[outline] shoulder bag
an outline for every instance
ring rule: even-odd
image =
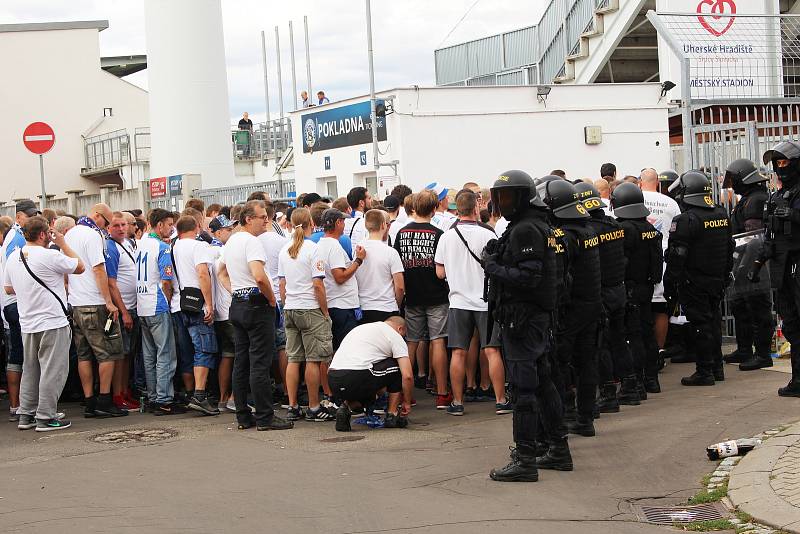
[[[193,313],[204,313],[204,298],[202,292],[199,288],[190,287],[182,288],[175,259],[175,255],[174,251],[175,245],[174,242],[171,248],[171,259],[176,279],[178,283],[180,296],[180,310],[184,312]]]
[[[32,278],[40,285],[55,297],[59,304],[71,328],[73,325],[73,312],[71,304],[64,304],[60,297],[37,276],[33,272],[30,268],[23,252],[23,248],[20,248],[19,251],[21,260],[25,268]]]

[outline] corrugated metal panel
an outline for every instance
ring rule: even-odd
[[[539,52],[537,36],[538,26],[533,26],[504,34],[503,38],[505,50],[506,64],[506,68],[514,68],[532,64],[539,60]]]
[[[465,82],[467,86],[490,86],[497,85],[497,76],[493,74],[487,75],[469,79]]]
[[[491,37],[475,41],[468,43],[469,73],[469,77],[480,76],[501,71],[504,67],[503,63],[502,38],[501,34]]]
[[[532,66],[527,68],[527,79],[529,84],[532,85],[540,84],[541,82],[539,75],[539,70],[538,66]]]
[[[526,78],[524,70],[520,70],[516,71],[513,71],[500,74],[497,75],[497,85],[526,85]]]
[[[560,30],[556,35],[549,48],[544,54],[540,64],[541,74],[541,82],[547,84],[552,83],[553,79],[564,64],[565,60],[564,53],[564,34]]]
[[[435,51],[436,79],[437,85],[442,85],[464,80],[469,77],[468,62],[468,50],[467,43],[438,50]]]

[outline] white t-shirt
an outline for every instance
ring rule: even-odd
[[[27,246],[14,252],[8,257],[4,277],[4,285],[13,287],[18,298],[17,302],[22,333],[36,333],[68,326],[68,322],[61,306],[54,296],[31,277],[20,259],[20,251],[24,251],[28,265],[32,271],[57,295],[66,307],[67,299],[63,276],[74,272],[78,265],[78,259],[68,257],[58,251],[37,246]]]
[[[278,271],[278,276],[285,279],[286,302],[283,303],[285,309],[294,309],[303,310],[316,309],[320,307],[315,295],[313,284],[313,278],[325,278],[324,262],[318,256],[318,245],[310,240],[305,239],[296,258],[292,259],[288,252],[292,242],[287,243],[279,254]]]
[[[136,253],[128,240],[124,240],[123,243],[118,243],[110,239],[106,241],[106,269],[108,277],[116,280],[117,284],[123,303],[128,311],[136,311],[137,305],[137,272]]]
[[[256,282],[250,271],[249,262],[254,261],[259,261],[266,264],[266,254],[258,238],[246,231],[240,231],[233,234],[229,239],[224,248],[223,259],[227,269],[233,291],[257,287]]]
[[[454,229],[450,228],[440,237],[434,258],[435,263],[445,266],[449,288],[450,308],[474,311],[488,311],[488,304],[483,300],[484,276],[484,271],[481,265],[470,253]],[[471,251],[479,258],[484,248],[489,241],[497,237],[493,232],[473,222],[459,222],[457,227],[467,242]]]
[[[258,238],[264,249],[266,256],[266,270],[271,281],[272,286],[274,289],[279,287],[278,270],[278,259],[280,251],[285,245],[289,239],[286,237],[275,232],[266,232],[261,234]],[[276,291],[276,299],[280,300],[279,292]]]
[[[221,282],[216,274],[218,273],[222,264],[224,264],[223,253],[215,261],[213,268],[214,273],[213,280],[213,294],[215,310],[215,321],[225,321],[229,320],[229,311],[232,299],[232,296]]]
[[[340,309],[355,309],[359,307],[359,294],[358,285],[354,275],[342,284],[338,284],[332,275],[332,270],[337,268],[346,269],[352,264],[338,240],[328,237],[322,237],[317,245],[317,257],[323,261],[325,276],[324,283],[329,307]]]
[[[210,250],[212,248],[206,242],[193,239],[180,239],[174,244],[172,252],[172,259],[178,274],[173,279],[173,295],[171,303],[172,314],[180,311],[180,288],[200,288],[196,267],[201,265],[212,266],[214,260]],[[178,277],[181,281],[179,286]]]
[[[662,250],[666,251],[668,247],[669,232],[673,218],[680,213],[680,209],[676,201],[664,194],[650,191],[642,191],[644,198],[644,204],[651,212],[647,219],[656,229],[662,233]]]
[[[367,253],[364,263],[357,270],[355,276],[357,282],[360,303],[363,310],[370,310],[390,312],[398,311],[394,290],[392,275],[405,272],[398,251],[380,241],[374,240],[367,240],[361,244]]]
[[[458,218],[452,214],[447,211],[441,212],[436,212],[431,220],[431,224],[435,226],[444,232],[451,228]]]
[[[345,226],[343,235],[347,236],[351,239],[353,251],[351,255],[355,256],[355,246],[363,243],[363,241],[367,240],[369,235],[366,229],[362,211],[356,211],[353,217],[345,219]]]
[[[363,370],[370,369],[373,364],[389,358],[408,358],[408,347],[402,336],[390,326],[384,322],[376,322],[358,326],[348,333],[337,350],[330,365],[331,370]]]
[[[77,225],[66,234],[65,239],[68,246],[79,256],[85,267],[85,271],[81,275],[70,274],[68,279],[69,287],[69,303],[75,306],[93,306],[104,305],[105,301],[97,285],[93,268],[105,263],[105,239],[99,232],[85,225]]]
[[[503,234],[509,225],[509,221],[503,217],[497,220],[495,227],[495,233],[498,237],[503,235]]]

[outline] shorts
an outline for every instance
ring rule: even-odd
[[[119,322],[112,324],[112,337],[107,337],[104,333],[104,327],[109,315],[105,305],[98,306],[77,306],[73,308],[74,326],[74,343],[79,361],[90,361],[94,359],[100,363],[108,361],[118,361],[124,359],[123,343],[122,336],[119,331]]]
[[[286,351],[289,363],[316,362],[328,362],[333,354],[331,320],[323,315],[320,309],[313,309],[309,310],[285,310]]]
[[[362,310],[362,318],[359,322],[359,324],[367,324],[377,322],[383,322],[390,317],[400,315],[399,311],[394,311],[390,312],[377,310]]]
[[[281,304],[278,300],[276,311],[275,345],[275,351],[278,352],[286,349],[285,315]]]
[[[203,314],[180,311],[173,315],[174,323],[176,330],[176,340],[179,340],[179,365],[181,372],[187,374],[192,372],[194,367],[202,367],[212,369],[216,368],[218,346],[214,326],[206,324],[203,320]]]
[[[5,318],[9,325],[6,338],[7,356],[7,360],[6,371],[21,373],[24,361],[24,354],[21,330],[17,305],[15,302],[6,306],[3,311]]]
[[[426,340],[434,340],[447,337],[448,303],[434,305],[429,305],[407,306],[405,316],[407,328],[407,340],[411,342],[420,342]]]
[[[667,302],[656,301],[651,302],[651,309],[652,313],[657,314],[662,314],[666,315],[668,313],[667,306]]]
[[[235,358],[234,332],[234,328],[230,320],[225,320],[223,321],[216,321],[214,324],[220,356],[223,358]]]
[[[356,319],[355,310],[351,309],[347,309],[329,308],[329,313],[332,324],[332,344],[334,352],[338,349],[346,335],[358,325],[358,321]]]
[[[133,321],[133,326],[131,330],[125,329],[120,316],[120,324],[123,348],[123,352],[125,356],[135,356],[141,349],[141,333],[140,322],[136,311],[129,311]]]
[[[477,328],[479,335],[481,349],[492,347],[496,348],[501,346],[499,325],[495,323],[492,329],[491,338],[488,337],[488,311],[476,311],[450,308],[448,315],[448,348],[468,350],[475,330]]]
[[[389,393],[398,393],[402,391],[402,377],[396,361],[392,357],[372,365],[373,369],[363,370],[329,370],[328,379],[334,398],[340,401],[354,401],[366,406],[374,402],[379,391],[386,388]]]

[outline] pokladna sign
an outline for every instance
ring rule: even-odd
[[[782,96],[780,25],[779,17],[764,17],[764,15],[778,15],[778,0],[656,0],[659,17],[680,46],[682,53],[689,61],[691,98],[696,99],[758,98]],[[660,81],[670,80],[678,86],[669,93],[672,99],[682,98],[683,76],[679,60],[660,35],[658,44]]]
[[[303,114],[301,118],[303,145],[303,152],[308,153],[356,145],[372,143],[372,127],[370,113],[370,102],[366,101],[313,113]],[[387,140],[385,117],[377,117],[378,129],[378,140],[383,141]]]

